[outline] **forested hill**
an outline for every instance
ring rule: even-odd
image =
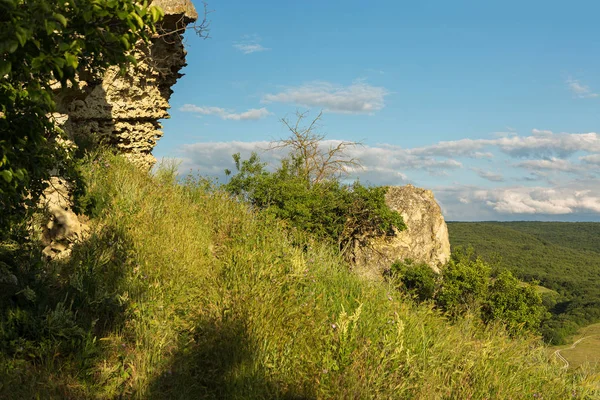
[[[501,269],[506,268],[525,281],[537,280],[541,285],[559,293],[554,300],[548,300],[548,305],[553,315],[553,320],[549,322],[546,334],[557,342],[561,341],[564,336],[574,332],[576,328],[600,320],[600,223],[521,222],[449,222],[448,226],[452,248],[472,246],[476,254]]]

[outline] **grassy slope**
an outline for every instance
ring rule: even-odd
[[[426,306],[416,306],[385,285],[365,282],[355,276],[325,247],[284,231],[280,224],[250,212],[246,207],[217,194],[209,194],[194,186],[178,187],[167,174],[153,180],[119,159],[109,159],[107,169],[96,163],[90,170],[90,188],[101,212],[92,222],[96,233],[76,251],[69,265],[94,270],[98,280],[111,280],[124,306],[121,314],[113,318],[121,322],[107,325],[98,340],[85,342],[86,358],[55,354],[36,363],[4,364],[0,397],[33,398],[35,394],[65,398],[115,398],[121,396],[143,398],[403,398],[503,398],[520,399],[542,394],[544,398],[566,398],[591,396],[590,381],[562,371],[557,363],[549,363],[547,354],[535,339],[511,340],[499,328],[479,329],[466,319],[451,327],[443,318]],[[117,279],[105,269],[104,259],[117,260],[122,269]]]
[[[548,350],[554,351],[557,350],[561,350],[561,355],[569,361],[569,368],[577,368],[582,366],[587,363],[597,370],[600,370],[600,323],[596,324],[593,324],[581,329],[576,335],[569,340],[569,345],[552,347]],[[580,339],[583,339],[575,345],[572,344],[576,342]]]

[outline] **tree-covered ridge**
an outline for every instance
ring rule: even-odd
[[[543,286],[558,292],[558,296],[546,295],[546,304],[554,316],[546,325],[545,335],[548,339],[558,343],[581,326],[600,320],[600,242],[594,240],[600,236],[600,224],[594,223],[495,222],[462,223],[450,222],[448,226],[452,248],[472,246],[477,254],[497,268],[509,270],[522,280],[528,282],[537,281]]]
[[[565,247],[577,250],[586,250],[596,252],[600,254],[600,223],[590,222],[564,223],[566,222],[543,222],[521,221],[515,222],[496,223],[521,232],[530,234],[543,241],[553,243]]]

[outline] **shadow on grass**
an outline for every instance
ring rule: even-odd
[[[10,254],[3,254],[5,273],[11,280],[5,279],[0,301],[0,398],[14,399],[29,398],[84,398],[89,396],[95,365],[105,357],[105,351],[97,339],[121,329],[125,320],[127,305],[119,296],[131,286],[126,279],[135,261],[131,258],[133,246],[126,234],[116,229],[105,227],[101,232],[94,234],[85,241],[74,246],[72,255],[68,260],[44,262],[36,244],[14,248]],[[9,256],[13,258],[7,262]]]
[[[311,399],[315,396],[306,394],[307,390],[295,390],[272,381],[263,371],[256,368],[253,361],[254,354],[244,318],[231,318],[218,321],[199,321],[191,337],[182,338],[182,342],[191,342],[187,345],[183,345],[179,352],[174,355],[172,360],[163,373],[151,385],[148,393],[142,397],[156,399],[278,399],[290,400]]]

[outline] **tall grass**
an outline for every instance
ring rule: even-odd
[[[141,172],[118,157],[107,156],[85,167],[88,181],[88,207],[93,214],[93,236],[76,250],[69,262],[71,275],[81,270],[96,271],[87,290],[102,286],[116,304],[99,315],[92,301],[81,313],[98,316],[88,338],[82,341],[81,348],[91,348],[84,357],[56,355],[51,363],[30,363],[30,368],[4,373],[11,378],[0,393],[38,394],[64,398],[249,399],[353,398],[450,399],[592,398],[595,394],[593,376],[569,374],[551,361],[536,338],[513,340],[498,326],[484,328],[468,317],[452,325],[428,305],[417,306],[386,284],[363,281],[354,275],[329,248],[289,230],[279,222],[249,210],[247,206],[192,180],[178,185],[171,169],[161,169],[154,178]],[[119,266],[118,272],[105,266]]]

